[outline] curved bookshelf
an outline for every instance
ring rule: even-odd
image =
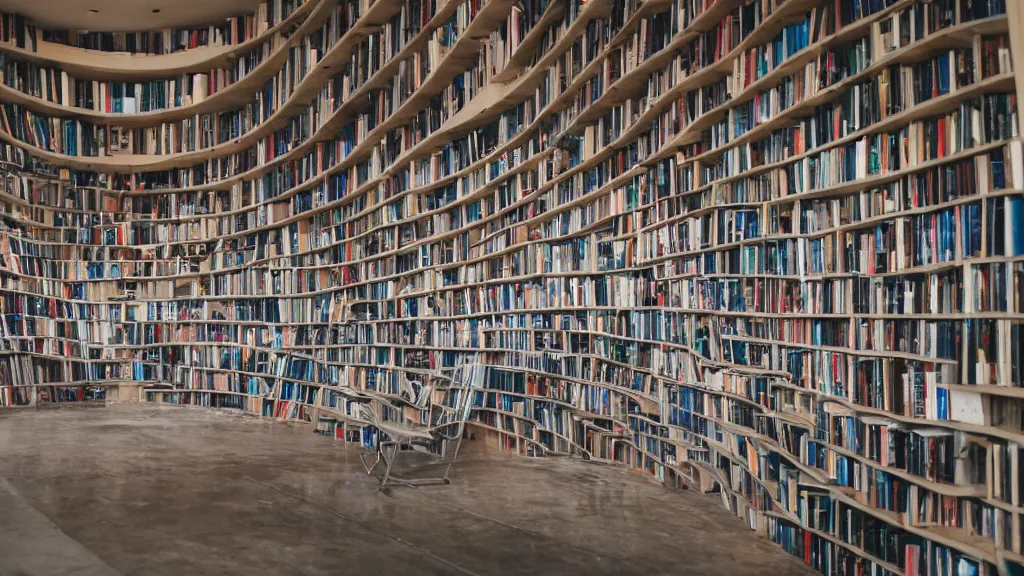
[[[0,405],[114,399],[203,405],[310,423],[339,439],[372,446],[403,421],[430,426],[470,395],[473,430],[491,444],[525,456],[573,456],[642,470],[667,484],[714,492],[746,523],[825,574],[1013,574],[1021,568],[1024,339],[1024,156],[1017,108],[1020,8],[995,2],[892,0],[854,4],[821,0],[487,1],[343,2],[360,16],[327,44],[259,124],[212,148],[171,156],[60,157],[0,134],[0,317]],[[84,113],[80,117],[146,128],[180,115],[231,109],[287,64],[275,55],[249,76],[198,104],[138,115]],[[334,5],[308,2],[279,25],[302,23],[281,55],[318,31]],[[57,117],[78,114],[9,88],[0,88],[0,99]],[[298,121],[309,124],[282,148],[264,146]],[[467,382],[453,376],[466,365],[480,367]]]
[[[303,19],[317,6],[322,3],[317,0],[310,0],[296,7],[284,18],[253,37],[234,44],[207,45],[180,51],[162,54],[130,53],[123,51],[93,50],[40,39],[34,39],[35,49],[30,49],[17,45],[13,39],[0,43],[0,49],[21,59],[41,65],[50,65],[69,73],[92,79],[97,78],[113,79],[126,78],[133,80],[151,75],[163,76],[193,71],[203,71],[222,66],[252,50]]]
[[[360,28],[350,28],[322,59],[316,62],[288,96],[287,101],[266,120],[244,135],[199,151],[167,154],[143,154],[100,156],[71,156],[53,152],[23,142],[0,130],[0,139],[15,144],[56,165],[86,170],[121,172],[144,171],[157,171],[165,168],[186,167],[202,161],[230,161],[230,155],[252,154],[254,141],[285,125],[301,111],[307,108],[314,110],[317,104],[309,105],[304,104],[317,90],[316,82],[321,81],[333,63],[343,61],[353,47],[353,43],[366,35],[397,10],[397,5],[382,2],[372,5],[358,22]],[[362,85],[346,102],[352,102],[352,107],[341,106],[330,112],[330,118],[319,123],[313,135],[277,157],[257,165],[212,186],[223,187],[246,177],[254,178],[275,167],[299,157],[318,143],[330,139],[337,131],[337,122],[347,117],[340,113],[361,105],[357,101],[371,90],[382,85],[384,72],[394,71],[399,59],[406,58],[425,47],[431,28],[425,28],[423,32],[415,35],[375,76],[376,81]],[[451,55],[440,63],[441,68],[431,79],[436,83],[463,65],[458,58]],[[458,8],[458,3],[447,3],[425,24],[436,28]],[[468,39],[456,45],[464,52],[473,44]],[[303,27],[323,19],[314,16],[304,23]],[[145,123],[146,117],[128,124]],[[330,8],[329,3],[322,3],[323,7]],[[390,118],[393,123],[401,118]],[[362,149],[369,148],[368,143]]]
[[[56,101],[62,94],[53,94],[54,100],[49,100],[5,83],[0,83],[0,89],[4,94],[4,101],[20,104],[33,111],[52,116],[86,119],[98,123],[114,123],[129,127],[171,121],[244,103],[268,76],[279,69],[283,57],[287,55],[289,43],[282,40],[269,57],[262,58],[253,70],[202,98],[199,102],[169,106],[147,111],[113,112],[63,104]],[[321,6],[322,2],[309,2],[282,22],[268,30],[265,36],[261,36],[259,44],[273,44],[273,39],[283,30],[289,29],[304,20],[314,24],[320,20],[313,9]],[[39,69],[38,74],[57,78],[66,70],[56,67]],[[202,76],[208,77],[213,73],[225,70],[222,65],[215,62],[202,69]],[[183,77],[179,75],[170,80],[160,80],[165,86],[172,82],[181,82]],[[65,83],[79,79],[72,77],[65,77],[59,81]],[[301,38],[303,27],[299,26],[294,35]],[[235,49],[250,53],[255,47],[245,50],[242,45]],[[152,84],[151,79],[137,85]],[[139,78],[129,78],[128,83],[133,82]],[[312,10],[314,14],[309,18],[305,18]],[[48,94],[55,87],[47,87]],[[185,75],[189,80],[193,80],[192,76]],[[167,92],[176,92],[168,88]]]
[[[84,119],[92,123],[94,133],[99,122],[106,124],[108,134],[110,125],[114,123],[119,130],[151,126],[181,118],[196,118],[192,125],[185,127],[181,124],[163,124],[167,133],[185,134],[188,130],[199,132],[198,115],[221,111],[226,107],[253,102],[263,105],[259,99],[254,100],[252,95],[262,96],[263,90],[253,90],[264,82],[268,82],[263,88],[271,88],[267,77],[282,74],[287,70],[282,65],[292,66],[290,57],[297,47],[296,43],[312,32],[319,32],[320,24],[329,25],[332,5],[326,2],[312,2],[306,5],[317,5],[311,15],[297,27],[291,39],[282,42],[247,75],[195,104],[139,114],[99,113],[54,104],[24,94],[4,85],[0,90],[17,95],[8,99],[32,111],[55,112],[62,118]],[[142,167],[156,169],[194,164],[216,154],[229,155],[248,148],[256,141],[284,125],[295,112],[294,100],[309,99],[312,83],[321,76],[314,73],[304,78],[298,89],[288,94],[286,104],[244,134],[232,136],[226,141],[194,151],[158,154],[132,154],[131,159],[117,155],[69,156],[22,143],[7,133],[0,134],[5,139],[57,164],[104,170],[123,171]],[[215,118],[204,117],[204,121],[214,127],[220,115]],[[312,71],[317,71],[316,62],[306,62]]]

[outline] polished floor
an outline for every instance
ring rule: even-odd
[[[123,405],[106,408],[0,410],[0,575],[93,576],[117,575],[274,574],[659,575],[805,575],[813,572],[765,539],[747,530],[714,496],[668,490],[642,476],[618,468],[565,459],[530,459],[490,452],[471,442],[453,471],[453,485],[377,493],[374,480],[363,473],[355,449],[310,432],[308,428],[201,409]]]

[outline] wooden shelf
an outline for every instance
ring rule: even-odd
[[[176,121],[196,115],[220,111],[247,103],[265,82],[280,69],[281,64],[285,61],[292,43],[285,41],[270,56],[261,61],[253,71],[237,81],[208,96],[201,103],[136,113],[110,113],[71,106],[66,106],[27,94],[0,82],[0,91],[3,101],[17,103],[37,113],[55,117],[80,119],[96,124],[110,124],[129,128],[149,126]],[[320,25],[329,11],[328,3],[314,0],[304,5],[290,15],[287,20],[273,27],[265,34],[273,34],[277,29],[289,26],[316,6],[316,10],[296,31],[292,38],[301,38]],[[222,65],[198,70],[205,73]],[[263,41],[270,41],[262,35]]]
[[[85,49],[40,40],[36,51],[19,48],[7,43],[0,43],[0,49],[20,59],[32,62],[38,65],[58,68],[73,75],[93,79],[115,79],[134,80],[165,77],[192,72],[203,72],[228,65],[237,58],[262,44],[279,32],[287,29],[312,11],[314,7],[319,8],[329,3],[321,0],[310,0],[297,8],[283,20],[256,37],[235,45],[208,46],[162,55],[136,54]]]
[[[658,479],[712,490],[751,527],[767,533],[787,526],[835,563],[848,555],[865,568],[910,575],[905,555],[920,540],[993,576],[1002,561],[1021,562],[1024,497],[990,478],[1017,465],[1024,436],[1012,415],[1024,410],[1016,346],[1024,331],[1024,307],[1015,288],[1024,278],[1024,255],[1010,248],[1024,191],[1024,142],[1017,131],[995,130],[927,160],[886,165],[859,178],[841,163],[814,168],[839,171],[788,191],[766,177],[872,137],[951,113],[990,94],[1013,94],[1020,81],[1007,60],[1023,61],[1017,12],[970,20],[963,5],[951,24],[822,82],[817,79],[817,57],[861,42],[881,47],[885,25],[922,0],[894,0],[824,36],[796,27],[811,17],[839,23],[821,0],[691,3],[590,0],[440,2],[434,14],[401,24],[410,9],[398,0],[377,0],[328,50],[269,117],[237,139],[180,156],[63,157],[0,137],[45,163],[157,181],[162,172],[216,159],[231,161],[298,117],[382,27],[394,31],[358,86],[280,155],[203,185],[118,191],[126,182],[82,177],[82,190],[68,171],[25,176],[31,165],[0,145],[6,168],[0,202],[0,404],[19,404],[49,386],[126,386],[155,402],[228,407],[288,420],[336,422],[344,436],[372,446],[373,435],[431,422],[420,386],[447,419],[453,409],[433,400],[440,394],[472,395],[470,423],[502,447],[521,454],[574,456],[636,468]],[[192,106],[132,116],[64,108],[3,86],[0,99],[49,116],[142,127],[243,104],[337,5],[317,1],[289,18],[300,30],[246,78]],[[906,79],[896,113],[836,127],[821,144],[794,154],[758,154],[772,137],[816,114],[837,122],[848,112],[854,88],[865,107],[885,69]],[[157,60],[178,71],[232,57],[197,51],[125,63],[122,55],[66,55],[45,61],[71,72],[88,61],[91,75],[113,66],[123,78],[148,78]],[[895,553],[861,544],[807,515],[817,505],[884,530],[901,548]],[[291,164],[376,108],[344,155],[311,170]],[[734,75],[745,57],[760,59],[756,79],[700,103],[701,115],[679,101]],[[962,55],[967,82],[942,90],[915,99],[927,60],[933,71]],[[819,84],[748,121],[745,110],[801,75]],[[973,511],[918,523],[898,503],[913,500]],[[945,252],[894,260],[896,229],[911,247],[943,243]],[[1019,112],[987,99],[977,118],[1018,120]],[[930,175],[955,167],[960,191],[942,195]],[[481,369],[478,380],[457,382],[452,369],[467,362]],[[1009,529],[998,537],[973,524],[979,513]],[[650,84],[670,65],[688,73],[673,84]],[[968,179],[970,166],[995,168],[984,188]],[[942,461],[920,464],[908,443],[918,442]],[[762,176],[766,188],[735,193],[733,186]],[[418,91],[392,85],[416,69]],[[872,447],[884,427],[889,458]],[[782,32],[803,49],[770,44]],[[981,234],[982,247],[962,247],[971,234]],[[527,16],[509,25],[513,4]],[[343,173],[345,187],[322,187]],[[885,198],[877,188],[904,186]],[[751,160],[734,161],[751,144]]]

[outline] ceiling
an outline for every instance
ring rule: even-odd
[[[253,12],[261,0],[0,0],[0,12],[21,14],[47,29],[74,29],[94,31],[135,31],[206,24],[232,16]]]

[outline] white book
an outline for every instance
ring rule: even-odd
[[[1012,181],[1007,183],[1008,188],[1016,187],[1017,188],[1024,186],[1024,151],[1022,151],[1022,144],[1020,140],[1014,140],[1009,144],[1010,152],[1010,168],[1009,172]]]
[[[939,307],[938,304],[938,276],[932,275],[929,280],[931,287],[929,291],[929,310],[926,312],[934,313],[938,312]]]
[[[963,391],[951,389],[949,392],[949,419],[970,424],[986,425],[984,405],[981,394],[976,392]]]
[[[207,96],[208,78],[207,74],[194,74],[192,80],[192,102],[196,104],[204,101]]]
[[[61,91],[61,104],[65,106],[73,106],[74,103],[72,102],[70,85],[71,81],[66,71],[61,71],[61,82],[62,86]]]

